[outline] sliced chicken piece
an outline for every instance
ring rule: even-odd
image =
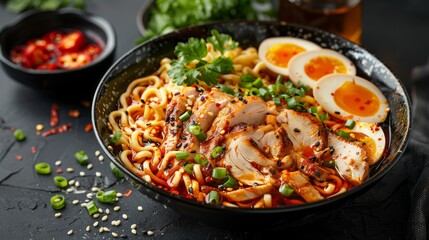
[[[172,151],[177,149],[177,144],[181,141],[180,137],[182,133],[183,125],[178,117],[186,111],[186,96],[181,94],[173,97],[166,110],[166,124],[164,136],[164,140],[162,146],[166,152]]]
[[[303,156],[300,152],[296,152],[292,155],[296,163],[299,170],[307,175],[316,179],[320,181],[325,181],[330,173],[328,171],[319,166],[319,163],[312,161],[308,158]]]
[[[209,157],[209,153],[217,146],[224,141],[225,137],[224,133],[228,133],[234,126],[243,123],[247,125],[258,125],[263,123],[265,119],[265,114],[269,112],[269,109],[265,102],[260,98],[255,96],[244,97],[242,101],[235,99],[231,101],[221,110],[207,133],[207,140],[201,143],[201,152],[206,153]]]
[[[279,115],[277,116],[277,120],[286,131],[296,150],[297,149],[304,149],[309,147],[313,149],[316,153],[324,150],[327,146],[327,133],[323,126],[322,122],[310,113],[304,112],[297,112],[293,110],[286,109],[281,111]]]
[[[367,155],[365,151],[362,147],[336,135],[333,133],[328,133],[328,143],[331,148],[332,146],[333,152],[332,157],[335,161],[336,168],[339,174],[345,179],[350,182],[354,185],[359,185],[364,182],[367,177],[369,173],[369,164],[367,159]]]
[[[273,190],[273,186],[270,184],[264,184],[264,185],[248,187],[228,192],[221,192],[222,196],[229,200],[230,201],[235,201],[239,202],[251,200],[261,197],[265,194],[269,193]]]
[[[295,171],[291,172],[285,170],[282,174],[281,179],[294,189],[295,192],[302,197],[305,201],[310,202],[318,201],[324,199],[324,198],[316,189],[311,183],[309,180],[308,176],[299,171]]]
[[[259,148],[264,152],[269,154],[276,159],[281,159],[287,155],[289,154],[292,149],[293,145],[286,132],[283,128],[278,128],[274,131],[269,131],[268,133],[264,134],[262,138],[258,141],[255,142],[257,143]]]

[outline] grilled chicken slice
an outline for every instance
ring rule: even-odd
[[[251,200],[258,198],[272,191],[274,187],[270,184],[264,184],[264,185],[248,187],[228,192],[221,192],[222,196],[229,200],[230,201],[237,201],[239,202]]]
[[[277,116],[277,120],[286,131],[288,136],[292,142],[295,149],[300,150],[311,147],[316,153],[324,150],[327,146],[327,134],[320,120],[310,113],[304,112],[297,112],[293,110],[286,109],[281,111],[279,115]]]
[[[262,138],[255,142],[259,145],[258,146],[263,152],[268,153],[275,159],[281,159],[290,153],[292,149],[293,145],[291,141],[288,137],[286,131],[282,128],[277,128],[276,130],[267,132],[267,133],[262,136]]]
[[[281,180],[286,182],[288,185],[292,187],[297,194],[298,194],[308,202],[312,202],[324,199],[324,198],[313,186],[310,182],[308,176],[299,171],[295,171],[291,172],[287,171],[283,171],[281,178]]]
[[[297,165],[299,170],[307,175],[316,179],[320,181],[325,181],[327,178],[329,174],[330,173],[318,165],[320,164],[319,163],[312,161],[307,157],[304,157],[300,152],[296,152],[292,155]]]
[[[209,156],[211,151],[217,146],[224,141],[225,137],[224,133],[227,133],[235,126],[239,124],[244,123],[247,125],[258,125],[263,123],[265,119],[265,114],[269,112],[269,109],[265,102],[260,98],[255,96],[244,97],[242,101],[239,100],[231,101],[219,112],[212,125],[206,134],[208,139],[201,143],[201,151]]]
[[[337,170],[340,175],[344,178],[350,182],[355,185],[360,185],[367,177],[369,173],[369,164],[367,159],[367,155],[365,151],[362,147],[336,135],[333,133],[328,133],[328,143],[334,150],[332,155],[332,159],[334,159]]]

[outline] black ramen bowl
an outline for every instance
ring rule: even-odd
[[[134,187],[147,196],[175,210],[182,215],[192,219],[212,226],[231,229],[256,230],[284,227],[294,227],[323,219],[348,202],[369,189],[380,179],[397,163],[408,144],[411,124],[410,119],[411,113],[409,97],[402,84],[386,66],[371,54],[361,47],[345,39],[324,31],[304,26],[268,21],[263,22],[234,21],[230,22],[221,22],[185,28],[156,38],[138,45],[123,56],[107,71],[100,83],[93,98],[92,113],[92,119],[96,136],[102,148],[113,163],[123,172]],[[252,209],[234,208],[209,205],[191,200],[171,193],[146,182],[134,174],[122,165],[118,157],[107,149],[110,136],[108,125],[108,116],[111,111],[117,110],[119,97],[125,90],[131,81],[142,76],[150,74],[158,69],[160,60],[165,57],[174,58],[173,50],[178,42],[186,42],[189,37],[209,37],[211,29],[216,29],[220,32],[229,34],[244,47],[252,46],[258,47],[259,43],[266,38],[276,36],[291,36],[306,39],[314,42],[325,48],[333,49],[342,53],[354,62],[357,68],[357,74],[371,81],[380,88],[387,98],[391,109],[388,121],[390,133],[389,145],[384,159],[376,166],[371,169],[370,175],[366,182],[342,194],[316,202],[294,206],[284,206],[273,208]]]
[[[77,96],[87,94],[92,97],[93,93],[101,78],[106,71],[113,63],[116,46],[116,39],[115,32],[111,24],[103,18],[90,13],[74,9],[63,9],[56,11],[42,11],[34,10],[27,12],[22,15],[15,21],[2,28],[0,32],[0,59],[5,72],[14,80],[22,84],[46,93],[55,94],[63,94],[67,93]],[[18,45],[22,45],[30,39],[39,38],[44,34],[53,31],[59,31],[66,32],[73,30],[81,30],[89,43],[95,43],[101,46],[103,50],[99,56],[89,63],[81,67],[72,69],[48,70],[38,70],[26,68],[11,61],[11,50]]]

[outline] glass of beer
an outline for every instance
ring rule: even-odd
[[[279,20],[294,23],[313,26],[338,35],[358,44],[361,44],[362,24],[362,0],[279,0],[279,5],[280,9],[279,14]]]

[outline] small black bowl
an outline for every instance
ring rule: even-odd
[[[106,20],[98,16],[79,10],[66,8],[56,11],[42,11],[34,10],[25,13],[14,22],[4,27],[0,32],[0,46],[1,44],[0,58],[2,66],[7,74],[14,80],[29,87],[37,89],[49,94],[63,94],[68,93],[78,95],[92,94],[105,71],[108,69],[113,62],[116,48],[116,34],[111,24]],[[28,69],[10,60],[10,50],[16,46],[20,45],[33,38],[39,38],[44,34],[51,31],[69,31],[71,30],[78,30],[82,31],[88,40],[96,43],[102,46],[103,51],[96,59],[84,66],[79,68],[67,70],[42,70]]]
[[[398,161],[408,145],[411,126],[411,102],[402,82],[378,59],[363,48],[339,36],[314,28],[281,22],[259,21],[228,21],[183,28],[147,41],[137,46],[117,60],[104,76],[96,90],[92,105],[92,121],[98,142],[111,161],[119,168],[134,187],[147,196],[175,210],[182,215],[199,222],[212,226],[236,230],[255,231],[284,228],[293,228],[323,220],[339,209],[373,187]],[[369,178],[362,184],[342,194],[316,202],[293,206],[284,206],[273,208],[235,208],[205,204],[174,194],[147,182],[127,169],[115,152],[109,151],[110,132],[108,120],[110,112],[117,110],[119,97],[134,79],[151,74],[159,68],[160,60],[166,57],[174,58],[174,49],[178,42],[186,42],[188,38],[193,37],[201,38],[209,36],[212,29],[216,29],[220,32],[229,34],[244,47],[252,46],[257,47],[264,38],[279,36],[289,36],[301,38],[314,42],[323,47],[339,51],[348,57],[356,66],[358,75],[368,79],[380,88],[388,100],[390,108],[390,116],[388,120],[389,130],[389,144],[383,160],[371,170]]]

